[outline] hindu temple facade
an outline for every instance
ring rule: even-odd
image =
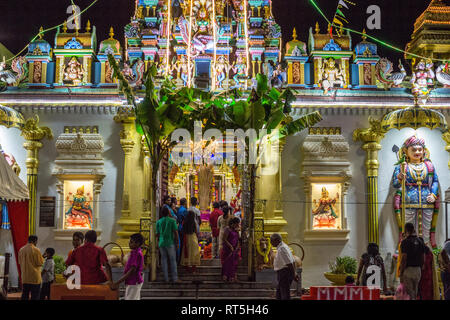
[[[292,113],[293,118],[312,111],[319,111],[324,119],[312,128],[282,140],[277,172],[257,179],[255,217],[262,220],[265,235],[280,232],[288,243],[299,243],[304,247],[303,286],[329,284],[323,275],[333,257],[346,255],[359,258],[369,242],[378,242],[383,256],[395,252],[399,235],[393,174],[400,150],[407,139],[414,135],[423,138],[436,174],[439,178],[439,200],[432,223],[436,243],[441,245],[448,236],[445,223],[446,201],[450,201],[450,134],[447,127],[450,111],[450,73],[446,64],[408,57],[397,65],[378,55],[377,45],[347,33],[340,34],[330,33],[327,26],[317,24],[309,29],[309,39],[298,39],[294,28],[291,42],[281,44],[281,30],[272,14],[270,0],[252,1],[236,0],[224,1],[198,0],[186,1],[138,0],[130,23],[125,28],[125,47],[116,39],[112,27],[106,40],[97,42],[97,29],[89,24],[71,32],[65,26],[56,33],[53,46],[42,37],[30,44],[26,55],[13,60],[12,79],[0,96],[0,143],[3,151],[13,156],[21,169],[19,176],[30,188],[30,232],[39,235],[39,248],[54,247],[59,255],[65,256],[71,248],[71,236],[74,230],[96,229],[102,245],[112,241],[126,247],[129,235],[143,229],[150,216],[150,172],[149,153],[142,138],[135,130],[135,117],[120,91],[107,55],[113,55],[132,86],[142,91],[144,72],[154,63],[158,66],[158,81],[171,76],[179,86],[197,87],[216,92],[233,88],[249,90],[254,86],[256,73],[266,73],[271,86],[292,88],[296,97]],[[408,50],[416,55],[442,60],[449,59],[448,39],[450,7],[433,0],[422,16],[418,18]],[[164,165],[160,183],[166,185],[166,191],[181,197],[197,194],[195,173],[189,166],[173,173],[169,162]],[[214,190],[229,203],[240,189],[238,178],[231,168],[216,168]],[[15,128],[6,120],[9,115],[11,109],[23,118]],[[73,207],[82,208],[86,218],[67,219]],[[1,231],[2,243],[10,243],[6,229]],[[412,63],[410,72],[404,67]]]

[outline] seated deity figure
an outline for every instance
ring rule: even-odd
[[[92,229],[93,218],[92,215],[92,209],[89,202],[84,194],[84,186],[77,189],[77,193],[73,197],[72,201],[69,200],[69,196],[65,199],[70,202],[71,206],[69,210],[66,213],[66,219],[65,224],[66,228],[83,228]],[[92,197],[90,197],[90,201],[92,201]],[[88,198],[90,193],[87,193]],[[73,193],[69,193],[70,196]]]
[[[400,240],[403,227],[403,223],[413,223],[418,234],[423,237],[425,243],[436,247],[435,231],[439,209],[439,182],[434,166],[429,158],[429,152],[425,145],[424,139],[413,136],[405,141],[399,152],[400,161],[395,167],[393,175],[393,187],[397,189],[394,199],[394,209],[400,231]],[[402,211],[404,209],[405,221],[402,218]],[[402,198],[404,198],[405,204],[402,203]],[[405,192],[404,196],[401,192]]]
[[[344,88],[345,84],[346,84],[345,79],[345,73],[341,69],[336,66],[336,62],[333,58],[329,58],[324,64],[321,70],[320,78],[320,82],[324,90],[324,93],[327,94],[330,88],[332,88],[337,84]]]
[[[318,202],[315,198],[313,201],[315,207],[312,211],[314,218],[314,223],[316,227],[335,227],[336,218],[338,218],[337,211],[335,207],[336,202],[339,198],[338,192],[335,199],[329,197],[329,193],[325,186],[322,189],[321,197]]]
[[[241,82],[244,81],[245,83],[247,76],[247,66],[244,57],[238,54],[236,62],[234,63],[232,68],[235,73],[233,79],[235,83],[235,86],[239,87],[241,86]]]
[[[425,61],[422,58],[417,64],[414,69],[410,82],[412,83],[412,92],[415,97],[420,98],[425,102],[430,92],[428,86],[433,85],[433,81],[435,77],[435,74],[433,70],[433,63],[431,60]]]
[[[72,57],[64,70],[64,80],[76,85],[80,84],[82,82],[84,73],[81,65],[78,61],[76,57]]]

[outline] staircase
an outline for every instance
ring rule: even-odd
[[[165,283],[163,277],[162,270],[158,270],[157,278],[155,282],[149,282],[146,277],[141,293],[141,300],[170,299],[222,299],[230,299],[234,300],[239,299],[275,299],[275,290],[271,282],[252,282],[248,281],[246,266],[239,266],[237,275],[239,282],[235,283],[226,282],[222,281],[220,259],[213,259],[211,260],[202,260],[201,266],[197,267],[197,274],[194,275],[185,271],[183,267],[178,267],[178,276],[182,283]],[[121,298],[124,296],[125,290],[123,286],[120,291]]]

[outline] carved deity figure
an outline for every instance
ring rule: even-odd
[[[312,211],[314,218],[314,227],[323,228],[323,227],[332,228],[336,228],[336,219],[338,218],[337,211],[335,205],[339,198],[339,193],[336,193],[336,198],[330,198],[328,190],[324,186],[322,189],[321,198],[317,201],[316,199],[312,200],[315,207]]]
[[[232,68],[235,73],[233,80],[235,81],[235,85],[239,87],[241,86],[241,81],[246,79],[247,77],[247,65],[245,59],[242,55],[238,55],[237,58],[236,62],[234,63]]]
[[[75,56],[73,57],[72,57],[64,70],[64,81],[67,81],[72,83],[73,84],[77,85],[81,83],[83,79],[84,72],[83,71],[82,65],[78,62],[77,58]]]
[[[336,66],[336,61],[332,58],[329,58],[323,65],[322,69],[321,67],[319,78],[320,78],[320,82],[324,90],[324,93],[327,94],[330,88],[333,88],[337,84],[344,88],[346,83],[345,78],[345,73],[343,69]]]
[[[430,93],[428,86],[433,85],[433,81],[435,77],[435,74],[433,70],[433,62],[430,60],[424,61],[422,58],[417,64],[414,69],[411,80],[412,86],[412,93],[416,98],[420,98],[424,101],[426,101]]]
[[[424,139],[413,136],[405,141],[399,152],[399,158],[401,159],[394,169],[393,178],[393,187],[397,189],[394,199],[394,209],[401,234],[403,225],[402,210],[404,205],[405,222],[413,223],[418,234],[422,236],[426,244],[431,244],[434,249],[436,246],[435,235],[435,231],[439,209],[439,182],[434,166],[429,158],[429,152],[425,145]],[[404,198],[405,204],[401,203]],[[401,192],[405,192],[404,196]]]
[[[188,61],[185,55],[182,55],[175,65],[174,65],[172,71],[173,69],[177,70],[177,79],[181,79],[183,81],[183,85],[187,87],[189,79],[189,74],[190,74],[192,78],[193,67],[194,69],[194,65],[192,62],[189,67]]]
[[[164,56],[158,64],[157,67],[157,75],[162,77],[165,76],[168,70],[167,60],[167,56],[165,54]]]
[[[229,64],[227,60],[224,56],[219,56],[218,61],[214,64],[216,80],[216,87],[219,88],[223,88],[223,81],[227,78],[227,74],[232,67]]]
[[[78,188],[76,193],[72,197],[72,202],[70,199],[71,191],[66,199],[70,203],[71,207],[69,209],[66,213],[65,228],[85,228],[92,229],[93,219],[92,213],[92,209],[89,201],[93,200],[88,192],[85,197],[84,192],[84,185],[83,187]],[[89,197],[89,200],[86,198]]]

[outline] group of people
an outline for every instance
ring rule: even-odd
[[[80,273],[80,285],[95,285],[104,284],[109,285],[112,290],[117,290],[122,282],[125,282],[125,300],[140,300],[140,292],[143,282],[144,259],[141,248],[144,242],[144,238],[140,233],[136,233],[130,236],[129,245],[131,251],[124,270],[123,276],[116,281],[113,281],[112,270],[107,258],[105,250],[95,244],[97,240],[97,233],[93,230],[89,230],[84,234],[81,232],[74,232],[72,239],[73,248],[69,253],[65,263],[67,267],[74,265],[79,267]],[[19,262],[21,270],[22,286],[22,300],[29,300],[31,294],[31,300],[42,300],[50,298],[50,292],[51,284],[55,279],[55,264],[53,258],[55,251],[53,248],[47,248],[42,256],[37,246],[38,237],[34,235],[30,235],[27,244],[19,250]],[[67,272],[63,274],[68,279],[74,272],[71,273]]]
[[[405,223],[405,233],[400,244],[400,263],[398,269],[398,273],[400,280],[400,285],[396,293],[397,299],[424,300],[434,300],[437,294],[433,278],[435,258],[432,251],[424,242],[422,238],[417,236],[413,223]],[[381,276],[381,287],[384,292],[389,292],[386,280],[386,273],[383,259],[379,253],[378,245],[374,243],[370,243],[367,248],[367,252],[362,255],[359,264],[358,273],[356,281],[356,285],[368,286],[368,279],[372,273],[367,271],[372,264],[380,268]],[[439,264],[439,268],[444,290],[443,295],[446,300],[450,300],[450,239],[447,239],[444,244],[444,248],[439,254],[438,258]],[[350,275],[346,281],[347,285],[354,283],[354,280]]]
[[[165,196],[160,213],[160,218],[157,222],[156,227],[156,235],[161,257],[161,265],[165,281],[169,283],[169,265],[172,282],[181,282],[178,278],[177,265],[183,266],[189,271],[196,274],[196,267],[200,265],[201,258],[199,245],[201,218],[201,211],[197,208],[198,202],[196,196],[190,199],[191,206],[187,209],[187,200],[184,198],[180,199],[180,206],[177,208],[177,198]],[[209,219],[209,223],[211,228],[212,258],[221,258],[222,266],[222,275],[224,281],[237,281],[236,273],[238,264],[240,257],[240,219],[232,214],[232,209],[226,201],[213,202],[213,210],[210,214]]]

